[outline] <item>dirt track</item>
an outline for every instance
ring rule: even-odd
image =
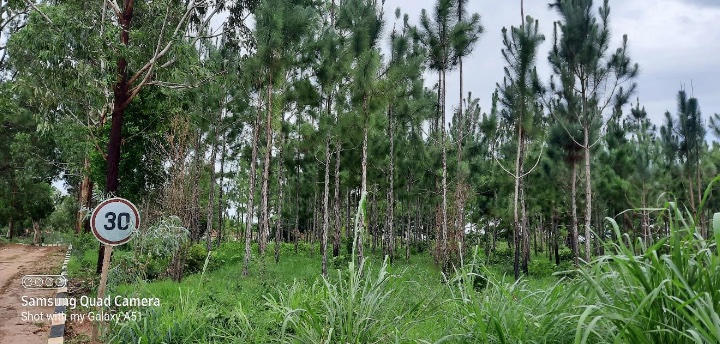
[[[29,319],[23,320],[23,312],[34,314],[52,314],[55,307],[39,307],[23,306],[22,296],[26,296],[31,298],[46,297],[54,297],[56,289],[26,290],[21,283],[22,276],[40,274],[59,274],[66,247],[42,247],[22,245],[0,245],[0,343],[47,343],[50,321],[46,319],[37,321]]]

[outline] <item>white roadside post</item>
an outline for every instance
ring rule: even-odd
[[[101,275],[100,284],[98,288],[97,299],[103,299],[105,292],[112,248],[125,243],[131,239],[134,231],[139,227],[140,221],[139,213],[136,207],[128,200],[121,198],[110,198],[100,203],[93,212],[90,221],[91,228],[94,235],[105,247]],[[100,324],[98,323],[93,328],[91,341],[96,342]],[[102,303],[98,307],[99,312],[102,307]]]

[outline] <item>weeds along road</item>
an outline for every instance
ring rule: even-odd
[[[21,280],[24,275],[53,274],[59,274],[66,248],[62,246],[56,247],[44,247],[10,244],[4,245],[0,244],[0,343],[47,343],[51,322],[46,315],[54,313],[54,307],[35,307],[23,302],[23,295],[26,300],[41,298],[51,298],[55,296],[56,289],[26,289],[21,285]]]

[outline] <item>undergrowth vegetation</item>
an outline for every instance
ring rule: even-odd
[[[158,297],[161,301],[161,307],[136,309],[142,312],[142,318],[112,324],[106,336],[108,342],[139,343],[269,343],[655,343],[720,343],[720,259],[717,248],[720,237],[720,215],[716,215],[711,225],[713,238],[702,238],[697,219],[691,219],[672,202],[656,212],[665,220],[670,235],[654,238],[651,243],[631,239],[611,218],[607,220],[614,233],[613,240],[605,246],[605,254],[576,270],[551,273],[558,268],[538,256],[535,270],[541,272],[516,281],[495,265],[486,261],[483,252],[476,247],[453,274],[446,276],[436,269],[428,255],[412,256],[409,262],[399,258],[392,264],[379,256],[372,256],[361,266],[340,256],[327,278],[319,277],[320,256],[311,245],[303,248],[295,255],[293,245],[283,245],[281,263],[253,256],[249,277],[241,276],[243,253],[241,242],[226,242],[209,254],[198,246],[191,261],[197,271],[178,283],[162,279],[158,280],[115,278],[110,289],[113,294],[129,297]],[[94,250],[87,244],[85,254],[74,257],[72,267],[94,263]],[[129,252],[120,251],[118,261],[128,258]],[[115,309],[120,312],[132,309]]]

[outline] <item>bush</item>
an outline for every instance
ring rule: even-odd
[[[555,268],[554,264],[549,261],[542,259],[535,259],[530,262],[528,267],[529,273],[532,276],[540,278],[551,276],[555,272]]]
[[[495,265],[512,266],[514,262],[513,252],[508,249],[497,248],[493,253],[490,258],[490,263]]]
[[[423,253],[428,250],[430,244],[426,241],[419,241],[421,242],[417,242],[412,245],[411,246],[411,255],[415,255]]]
[[[350,262],[350,258],[349,255],[345,255],[341,254],[336,257],[330,257],[330,266],[334,269],[343,269],[347,267],[349,262]]]
[[[223,266],[231,264],[238,264],[242,262],[244,257],[244,242],[234,241],[227,242],[224,242],[218,247],[213,250],[211,254],[207,269],[209,271],[213,271],[217,270]],[[194,264],[200,263],[199,270],[192,272],[197,272],[202,270],[204,262],[207,256],[206,244],[197,244],[203,246],[202,251],[203,249],[206,257],[202,257],[202,262],[194,262]],[[199,259],[199,255],[203,252],[197,248],[198,251],[193,254],[198,255],[192,259]]]
[[[200,272],[203,268],[208,255],[205,243],[199,243],[193,245],[188,249],[185,262],[185,272],[190,274]]]
[[[561,262],[569,261],[573,261],[574,259],[573,251],[567,247],[563,247],[563,248],[559,250],[558,254],[560,258]]]

